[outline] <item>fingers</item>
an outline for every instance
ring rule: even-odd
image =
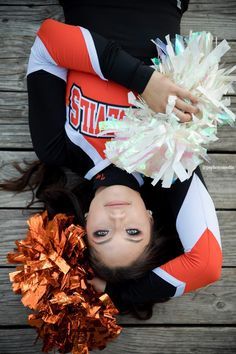
[[[178,86],[178,88],[176,94],[177,97],[175,106],[173,110],[173,111],[180,120],[182,122],[188,122],[192,120],[192,114],[197,114],[199,111],[198,107],[194,107],[193,105],[198,103],[198,99],[191,93],[189,91]],[[188,103],[184,101],[186,99],[192,101]]]
[[[198,108],[193,106],[190,104],[189,104],[178,98],[177,98],[175,106],[176,106],[176,108],[184,112],[196,114],[200,111],[199,110]]]
[[[176,108],[174,108],[173,111],[180,120],[182,122],[188,122],[192,120],[192,118],[191,114],[187,113],[185,113]]]
[[[186,98],[190,100],[194,104],[198,103],[198,101],[197,97],[196,97],[189,91],[185,89],[181,88],[178,85],[177,96],[179,97],[185,99],[183,98],[187,99]]]

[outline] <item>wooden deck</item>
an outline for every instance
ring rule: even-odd
[[[236,204],[236,130],[229,127],[222,127],[219,132],[220,140],[212,145],[210,152],[213,168],[205,164],[202,169],[205,179],[216,206],[220,224],[223,244],[224,257],[222,277],[220,281],[198,291],[170,301],[169,303],[155,305],[155,315],[148,321],[139,321],[127,316],[118,319],[125,329],[117,341],[109,345],[102,353],[123,354],[141,353],[152,354],[193,353],[210,354],[236,353],[236,347]],[[27,121],[27,99],[25,75],[27,59],[37,29],[42,20],[48,17],[62,19],[62,12],[56,0],[0,0],[0,149],[1,163],[16,160],[20,161],[24,158],[34,159]],[[20,297],[12,294],[8,274],[14,268],[6,263],[6,255],[14,246],[14,240],[23,238],[26,231],[26,218],[38,209],[25,210],[26,203],[30,196],[29,192],[18,195],[11,193],[0,193],[0,200],[0,354],[36,354],[41,352],[41,342],[34,346],[35,331],[27,325],[27,316],[29,312],[20,302]],[[184,16],[182,23],[182,33],[188,34],[189,30],[209,30],[220,39],[227,38],[232,48],[225,57],[225,62],[229,64],[236,63],[236,0],[230,0],[192,0],[188,11]],[[0,170],[0,179],[14,175],[13,168],[7,167]],[[233,110],[236,111],[236,96],[232,96]]]

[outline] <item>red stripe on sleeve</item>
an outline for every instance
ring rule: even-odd
[[[179,280],[186,283],[185,289],[184,293],[200,288],[219,279],[221,274],[222,260],[222,251],[217,240],[216,239],[209,229],[206,229],[198,241],[194,246],[191,251],[184,254],[168,262],[160,267],[168,273]]]
[[[38,32],[38,35],[46,47],[51,56],[56,63],[60,66],[68,69],[96,74],[92,67],[84,37],[80,27],[68,25],[51,19],[48,19],[43,22]]]

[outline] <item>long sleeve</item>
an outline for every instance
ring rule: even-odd
[[[67,71],[70,70],[80,71],[99,76],[103,80],[112,80],[129,87],[141,93],[154,70],[145,65],[139,60],[131,56],[120,48],[114,41],[108,41],[103,37],[89,31],[82,27],[67,25],[54,20],[49,19],[44,21],[39,30],[35,41],[32,47],[28,65],[27,77],[29,110],[29,123],[32,141],[35,151],[39,159],[47,164],[58,165],[67,165],[71,157],[71,151],[69,155],[66,150],[66,136],[65,132],[66,110],[65,98],[66,92]],[[82,160],[83,151],[79,153],[75,153],[77,164],[81,166],[81,171],[91,168],[91,166],[84,166],[85,159]]]
[[[61,78],[66,81],[67,69],[84,72],[97,75],[103,80],[111,80],[139,93],[143,92],[154,70],[154,69],[146,65],[140,60],[130,55],[126,52],[114,41],[108,40],[101,36],[82,27],[69,25],[50,19],[44,21],[39,30],[34,44],[31,50],[31,55],[28,68],[28,74],[40,70],[44,70]]]
[[[66,108],[65,104],[66,84],[64,80],[43,70],[39,70],[32,73],[28,74],[27,78],[28,100],[29,113],[28,113],[31,138],[34,150],[40,161],[41,161],[47,164],[61,166],[65,165],[68,160],[66,145],[66,135],[64,126],[66,118]]]
[[[178,179],[169,189],[163,189],[162,196],[166,200],[170,210],[173,214],[176,225],[176,229],[184,249],[184,253],[172,260],[154,269],[141,279],[133,280],[127,283],[119,288],[108,284],[106,290],[111,297],[119,298],[124,302],[134,302],[157,301],[159,298],[180,296],[185,293],[198,289],[219,279],[221,273],[222,259],[222,253],[219,227],[215,209],[213,202],[205,186],[199,167],[194,172],[190,179],[181,183]]]

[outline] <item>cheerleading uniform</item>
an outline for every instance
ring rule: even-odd
[[[111,165],[104,155],[103,151],[105,142],[112,137],[108,136],[101,138],[97,137],[99,122],[110,118],[123,119],[123,108],[129,106],[127,95],[130,88],[139,94],[143,91],[153,71],[149,66],[145,65],[139,59],[132,57],[113,42],[83,28],[66,25],[53,20],[46,20],[41,27],[32,49],[28,67],[29,119],[32,141],[39,159],[48,164],[66,166],[88,179],[92,179],[95,188],[102,185],[124,184],[142,192],[144,180],[150,180],[137,173],[131,175]],[[154,269],[141,279],[124,282],[118,286],[108,283],[106,290],[116,304],[134,302],[156,301],[160,298],[178,296],[206,285],[220,278],[222,256],[219,227],[214,205],[205,185],[199,167],[189,179],[181,183],[178,179],[169,189],[161,188],[160,183],[153,188],[153,198],[160,208],[166,203],[184,249],[183,254]]]
[[[111,135],[106,135],[102,137],[97,137],[99,130],[99,122],[110,119],[122,119],[124,115],[124,108],[129,107],[128,98],[129,88],[139,93],[143,91],[152,74],[154,69],[144,64],[124,51],[115,43],[106,40],[102,37],[83,28],[64,24],[48,18],[42,25],[38,31],[38,35],[32,48],[28,68],[29,110],[30,130],[35,150],[40,160],[49,163],[63,165],[68,164],[74,170],[89,180],[95,175],[111,163],[104,156],[105,142],[110,139]],[[44,137],[39,137],[38,133],[42,124],[42,119],[47,121],[48,114],[51,120],[55,117],[54,127],[57,131],[57,137],[54,130],[44,131]],[[65,108],[64,103],[65,87],[66,85],[66,122],[65,119]],[[62,98],[62,102],[58,103],[58,97]],[[48,87],[51,89],[46,91],[44,87]],[[60,125],[60,131],[56,125]],[[45,147],[45,143],[51,145]]]
[[[207,285],[219,279],[221,273],[222,259],[222,253],[220,232],[216,213],[213,202],[204,183],[199,167],[197,167],[193,174],[189,179],[181,183],[178,179],[169,189],[161,188],[160,184],[152,189],[158,205],[157,210],[161,210],[163,202],[167,206],[169,222],[174,222],[177,231],[182,244],[184,253],[177,257],[154,269],[140,279],[126,281],[119,285],[113,284],[107,284],[106,290],[113,300],[117,307],[121,304],[131,303],[154,302],[161,298],[176,297]]]

